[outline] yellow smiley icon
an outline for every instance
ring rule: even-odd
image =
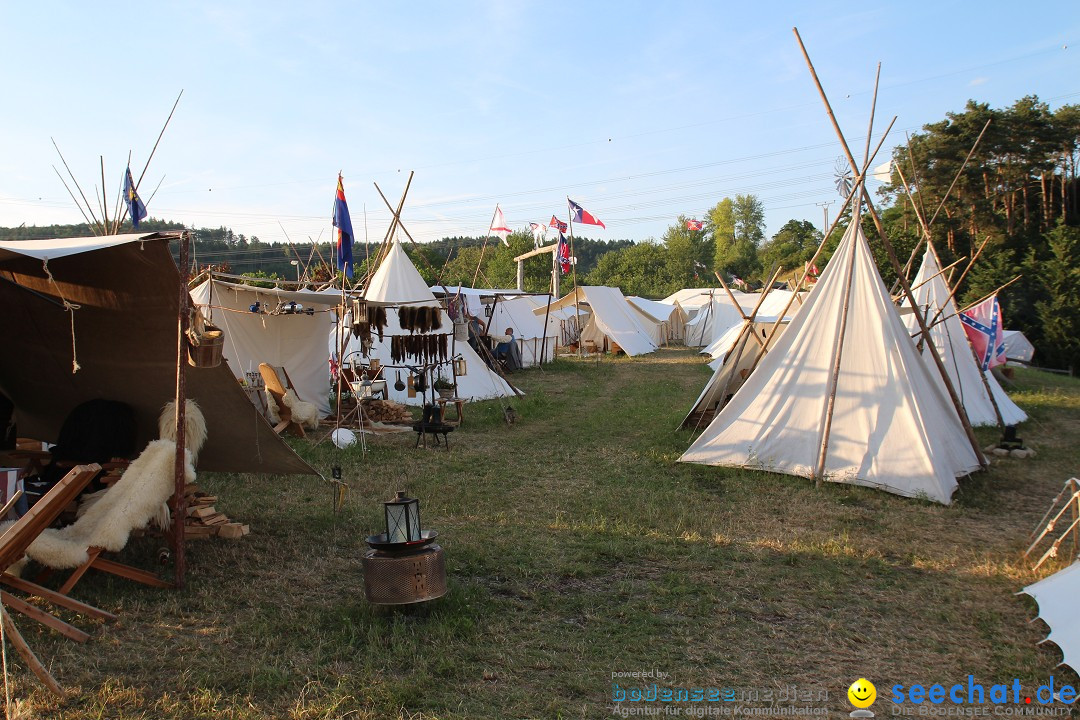
[[[872,683],[864,678],[860,678],[851,685],[848,690],[848,697],[851,704],[857,708],[864,709],[873,704],[876,699],[876,688]]]

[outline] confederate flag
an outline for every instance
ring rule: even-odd
[[[996,295],[963,312],[959,316],[969,341],[973,347],[982,371],[1006,363],[1000,307]]]
[[[704,222],[697,220],[691,219],[686,221],[686,226],[688,230],[695,231],[699,231],[703,230]]]
[[[566,232],[568,229],[568,224],[557,219],[556,215],[553,215],[550,222],[548,226],[556,228],[561,232]]]

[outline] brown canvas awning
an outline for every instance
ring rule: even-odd
[[[29,242],[24,256],[20,242],[0,242],[0,339],[0,388],[15,404],[19,435],[54,441],[64,420],[75,406],[89,399],[102,398],[125,402],[134,408],[139,425],[139,447],[157,437],[157,419],[163,406],[174,397],[180,276],[169,250],[169,241],[177,238],[179,233],[156,233],[147,235]],[[187,395],[198,402],[208,423],[208,439],[197,461],[201,471],[317,474],[274,431],[248,399],[225,363],[213,368],[187,367]],[[73,352],[81,369],[72,373]],[[65,310],[64,300],[78,308]]]

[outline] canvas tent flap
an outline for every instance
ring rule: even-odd
[[[1024,588],[1021,592],[1034,598],[1038,605],[1040,618],[1049,626],[1051,631],[1046,640],[1053,642],[1061,649],[1063,656],[1062,664],[1067,665],[1075,671],[1080,672],[1080,622],[1077,617],[1077,599],[1080,595],[1080,560],[1046,578]]]
[[[1017,330],[1003,330],[1003,340],[1005,347],[1005,353],[1007,359],[1021,362],[1029,364],[1033,361],[1035,350],[1034,346],[1022,332]]]
[[[165,238],[148,243],[126,242],[49,260],[48,268],[54,279],[47,278],[41,259],[10,256],[0,262],[0,274],[11,282],[0,282],[0,297],[4,302],[7,351],[0,355],[0,389],[14,401],[19,434],[54,442],[65,417],[78,404],[98,397],[124,402],[134,408],[139,427],[139,447],[157,437],[157,419],[163,406],[175,396],[177,331],[180,278]],[[187,396],[199,402],[208,423],[208,439],[198,459],[198,469],[223,472],[316,473],[273,432],[248,399],[225,364],[212,368],[187,370]],[[59,300],[58,291],[79,308],[69,313]],[[81,369],[72,374],[73,320],[74,324],[74,351]]]
[[[610,338],[621,347],[626,354],[632,356],[656,351],[656,346],[650,338],[648,330],[639,322],[637,313],[617,288],[598,286],[582,286],[576,288],[558,301],[551,304],[551,311],[567,308],[572,308],[576,305],[588,305],[591,312],[589,324],[594,325],[597,331]],[[538,315],[545,313],[546,307],[537,307],[533,312]]]
[[[0,241],[0,261],[19,255],[35,258],[39,260],[52,260],[101,249],[105,249],[133,242],[138,242],[171,236],[175,234],[164,235],[157,233],[132,233],[128,234],[74,238],[22,240]]]
[[[900,495],[926,498],[948,505],[957,486],[956,477],[981,467],[955,410],[916,351],[873,262],[869,247],[858,223],[852,223],[843,241],[799,312],[752,375],[679,460],[686,462],[754,468],[808,477],[815,473],[823,436],[827,389],[835,360],[845,288],[851,283],[850,305],[824,473],[827,480],[875,487]]]

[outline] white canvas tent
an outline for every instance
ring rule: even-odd
[[[996,404],[1005,425],[1015,425],[1027,419],[1027,415],[1009,398],[990,371],[980,372],[957,313],[957,309],[941,271],[940,263],[931,245],[925,253],[922,264],[912,282],[913,294],[928,323],[941,311],[939,323],[930,328],[930,334],[972,426],[998,425],[998,418],[994,406]],[[922,355],[933,376],[940,380],[929,346],[923,343]],[[907,328],[913,334],[919,330],[913,314],[909,314],[904,317]]]
[[[606,351],[614,341],[629,357],[655,351],[657,347],[650,338],[648,330],[638,321],[640,316],[617,288],[598,286],[581,286],[551,305],[551,311],[564,308],[587,307],[591,314],[581,334],[582,342],[592,341]],[[534,314],[543,317],[546,308],[542,306],[534,310]]]
[[[981,467],[954,406],[919,355],[882,281],[858,222],[852,222],[828,266],[785,332],[742,387],[679,460],[685,462],[750,468],[814,478],[824,442],[829,389],[838,351],[841,359],[836,382],[835,401],[822,472],[824,480],[870,486],[908,497],[922,497],[948,505],[957,486],[956,478]],[[841,326],[842,309],[849,294],[846,326]]]
[[[1050,628],[1051,632],[1045,640],[1055,643],[1062,651],[1063,659],[1060,664],[1070,666],[1075,672],[1080,672],[1080,618],[1077,613],[1077,599],[1080,595],[1080,560],[1046,578],[1024,588],[1021,592],[1034,598],[1038,604],[1039,616]]]
[[[544,353],[544,362],[550,361],[554,355],[559,336],[557,324],[549,320],[548,329],[545,334],[543,317],[537,317],[533,311],[538,307],[545,307],[550,296],[546,294],[523,294],[515,290],[448,287],[449,297],[455,297],[465,302],[468,313],[477,315],[487,326],[488,334],[504,335],[506,328],[513,328],[523,367],[533,367],[539,364],[540,356]],[[429,288],[436,296],[444,294],[443,287],[436,286]]]
[[[714,372],[682,422],[681,427],[696,429],[707,426],[726,400],[738,390],[746,380],[761,354],[766,339],[777,326],[776,318],[758,318],[751,322],[746,321],[733,327],[710,346],[713,360],[708,364]],[[786,327],[787,323],[780,323],[777,332],[782,333]]]
[[[702,306],[695,317],[686,324],[684,341],[688,347],[703,347],[708,346],[732,328],[741,325],[744,319],[741,310],[743,304],[740,300],[738,308],[730,299],[722,289],[718,294],[714,295],[711,302]]]
[[[331,323],[330,311],[341,302],[341,292],[289,291],[273,288],[263,288],[230,282],[210,277],[191,291],[194,302],[201,307],[204,316],[224,331],[223,355],[234,375],[241,380],[247,372],[257,372],[260,362],[285,369],[299,398],[316,406],[323,417],[330,413],[329,394],[332,387],[324,338]],[[312,309],[313,313],[282,311],[291,302],[299,303],[301,310]],[[249,310],[257,301],[262,311],[255,313]]]
[[[1021,362],[1029,365],[1033,360],[1035,349],[1033,345],[1023,333],[1022,331],[1014,330],[1003,330],[1003,340],[1005,347],[1006,360]]]
[[[635,296],[630,296],[626,298],[631,304],[643,317],[643,324],[650,332],[650,336],[654,343],[659,346],[682,341],[685,333],[685,326],[688,316],[677,301],[669,304]]]

